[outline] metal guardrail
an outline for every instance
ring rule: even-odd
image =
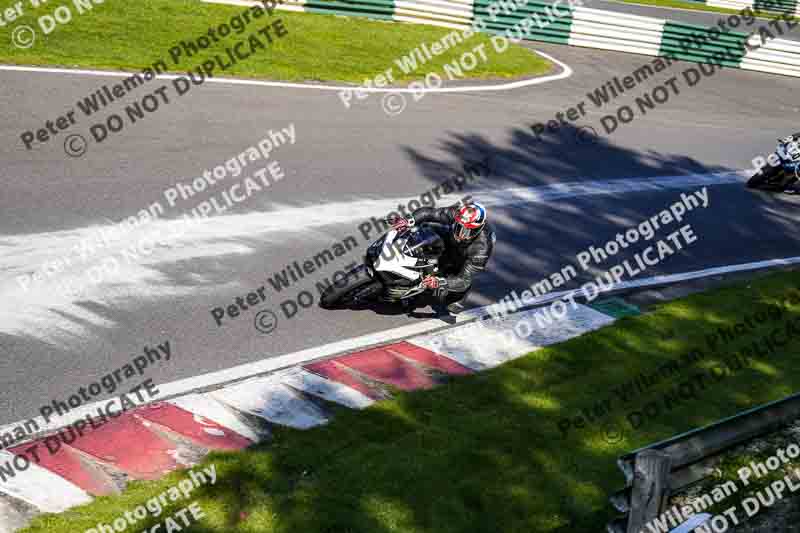
[[[697,429],[634,451],[620,457],[617,463],[625,478],[626,486],[609,497],[610,501],[616,510],[624,514],[608,524],[607,529],[609,533],[639,533],[649,521],[657,517],[666,510],[665,505],[671,493],[677,492],[707,477],[712,471],[712,467],[719,455],[737,445],[776,430],[800,416],[800,393],[757,407],[702,428]]]

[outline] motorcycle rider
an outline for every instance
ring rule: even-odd
[[[782,139],[785,147],[785,155],[796,163],[800,158],[800,132],[788,136]],[[798,174],[798,167],[795,167],[794,175],[783,185],[784,192],[790,194],[800,194],[800,181],[797,176]]]
[[[393,228],[399,230],[415,224],[430,223],[446,228],[443,236],[446,247],[439,261],[439,269],[442,276],[428,276],[423,279],[423,284],[434,292],[450,313],[456,314],[464,309],[462,304],[472,286],[474,276],[484,270],[492,254],[496,237],[494,231],[487,222],[487,213],[485,208],[477,202],[470,201],[466,203],[461,202],[445,208],[421,207],[413,212],[409,218],[397,217],[391,221]]]
[[[777,149],[766,158],[759,156],[752,161],[757,172],[750,179],[747,184],[748,188],[753,188],[771,191],[782,191],[789,194],[800,194],[800,181],[797,177],[800,173],[800,132],[778,139]]]

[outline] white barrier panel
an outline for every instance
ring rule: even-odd
[[[564,17],[564,22],[571,21],[568,35],[563,24],[542,29],[530,25],[528,37],[551,35],[561,30],[560,36],[565,37],[568,45],[655,56],[662,55],[661,50],[666,19],[606,11],[598,9],[578,6],[572,10],[571,17]],[[394,5],[392,20],[407,23],[428,25],[451,29],[463,30],[471,26],[475,17],[474,0],[399,0]],[[757,50],[747,52],[739,65],[742,69],[796,77],[800,77],[800,42],[783,39],[773,39],[763,44],[756,32],[747,39],[751,45],[760,46]],[[712,0],[708,5],[739,9],[752,6],[752,0]],[[279,9],[294,11],[305,11],[304,0],[288,0],[288,4],[279,5]],[[202,0],[206,2],[248,6],[259,4],[257,0]],[[345,9],[340,5],[330,9],[345,17],[341,12]],[[521,20],[532,15],[526,11],[518,11]],[[524,28],[518,32],[520,37],[526,35]],[[484,11],[488,8],[483,3],[480,10]],[[501,32],[508,30],[503,23]],[[491,17],[483,17],[487,23]],[[354,8],[364,5],[352,4]],[[541,4],[537,3],[537,9],[541,9]],[[501,6],[501,15],[505,8]],[[511,10],[511,3],[506,5]]]

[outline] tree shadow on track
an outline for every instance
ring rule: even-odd
[[[580,126],[564,125],[554,132],[546,131],[538,136],[531,130],[514,129],[509,132],[508,146],[498,146],[480,134],[455,134],[441,142],[440,149],[451,155],[457,161],[466,162],[484,157],[490,157],[494,179],[506,185],[533,186],[570,181],[601,180],[624,178],[645,178],[654,176],[720,172],[731,170],[724,167],[705,165],[691,157],[675,154],[666,154],[653,150],[642,152],[616,145],[609,138],[592,126]],[[416,163],[421,173],[434,179],[441,174],[442,163],[428,157],[416,148],[405,147],[408,157]]]
[[[496,230],[498,242],[487,272],[481,276],[469,300],[474,304],[486,304],[504,296],[514,289],[518,292],[568,265],[574,265],[579,274],[572,282],[559,288],[574,288],[677,230],[684,224],[690,224],[699,241],[636,276],[640,278],[795,255],[800,248],[794,214],[798,200],[784,195],[772,195],[746,190],[743,176],[740,183],[710,185],[708,208],[689,212],[681,223],[673,223],[657,231],[652,242],[635,244],[585,271],[578,265],[576,254],[590,246],[601,247],[620,231],[634,227],[680,199],[681,193],[689,194],[701,188],[702,184],[659,190],[638,189],[610,194],[587,194],[490,208],[490,218]],[[584,184],[629,179],[640,181],[662,177],[735,172],[739,169],[706,165],[690,157],[651,150],[642,152],[615,145],[610,139],[589,128],[567,125],[552,133],[547,132],[538,137],[531,132],[518,129],[510,130],[511,146],[499,146],[478,134],[454,134],[441,142],[440,148],[451,156],[450,171],[476,159],[489,158],[492,176],[474,183],[470,189],[493,191],[511,187],[544,189],[571,184]],[[416,149],[407,147],[406,152],[423,174],[435,181],[447,164],[432,159]]]

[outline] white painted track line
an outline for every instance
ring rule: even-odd
[[[786,258],[772,259],[734,265],[715,267],[675,274],[662,275],[634,280],[629,280],[611,284],[609,288],[600,288],[599,294],[605,294],[625,290],[672,284],[680,282],[740,272],[744,272],[800,264],[800,255]],[[526,307],[543,305],[556,300],[586,297],[581,288],[572,290],[556,291],[531,299],[531,303]],[[484,310],[488,316],[492,313],[488,311],[492,306],[491,304],[480,308],[480,312],[483,317]],[[524,289],[520,287],[516,289],[518,294]]]

